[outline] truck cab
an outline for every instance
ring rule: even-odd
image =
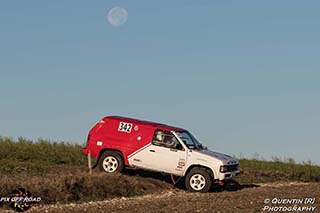
[[[121,172],[126,167],[132,167],[166,173],[178,176],[185,177],[185,183],[186,187],[189,191],[200,192],[207,192],[215,181],[221,181],[239,176],[239,161],[227,155],[209,150],[204,146],[187,130],[180,128],[152,122],[117,116],[110,116],[102,119],[90,130],[88,137],[87,145],[82,151],[85,156],[89,154],[96,158],[99,168],[103,171],[107,173]]]

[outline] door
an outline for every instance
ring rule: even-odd
[[[187,157],[186,151],[177,139],[171,132],[160,130],[159,129],[155,131],[154,136],[152,142],[141,150],[137,152],[132,156],[130,157],[129,162],[134,165],[140,167],[157,171],[165,172],[178,175],[182,175],[184,171],[186,163],[186,155]]]

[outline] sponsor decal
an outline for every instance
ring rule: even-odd
[[[178,166],[177,165],[178,169],[180,166],[182,168],[184,165],[185,167],[185,159],[179,159]]]

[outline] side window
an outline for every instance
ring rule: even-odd
[[[156,130],[154,134],[153,140],[152,143],[154,145],[168,148],[173,149],[183,150],[183,148],[182,146],[177,139],[173,134],[167,131],[160,130]]]

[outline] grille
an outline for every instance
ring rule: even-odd
[[[239,164],[234,164],[236,165],[230,165],[224,166],[227,168],[227,172],[237,171],[238,169]]]

